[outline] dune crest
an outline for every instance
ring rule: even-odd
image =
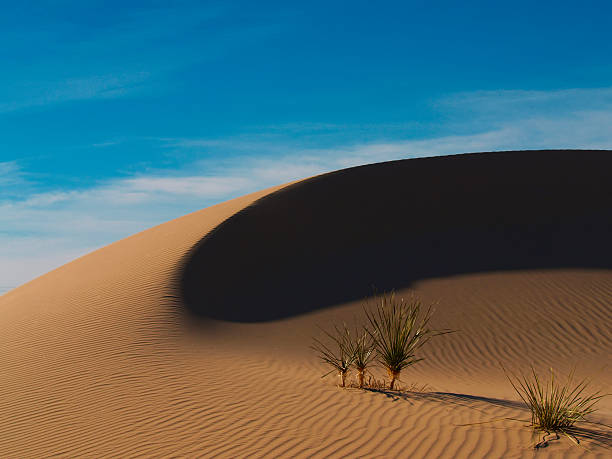
[[[591,374],[603,391],[612,391],[609,364],[612,353],[612,213],[611,151],[547,151],[489,153],[399,161],[348,169],[265,190],[204,209],[116,242],[0,296],[0,394],[0,457],[202,456],[373,457],[520,457],[533,455],[530,432],[512,418],[529,419],[499,368],[499,362],[518,370],[530,363],[566,371],[575,364],[580,374]],[[333,378],[320,380],[323,370],[307,347],[318,325],[361,319],[363,299],[374,284],[380,289],[397,288],[399,296],[415,290],[425,301],[438,301],[433,325],[461,331],[434,341],[423,353],[427,359],[402,375],[403,383],[428,383],[430,392],[406,396],[338,389]],[[537,454],[568,457],[605,456],[612,446],[610,430],[585,432],[584,443],[590,451],[559,441]],[[612,399],[604,399],[596,420],[612,424]]]

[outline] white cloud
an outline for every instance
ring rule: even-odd
[[[212,197],[223,196],[244,188],[248,185],[248,179],[244,177],[214,177],[198,176],[196,177],[139,177],[122,181],[121,184],[126,190],[132,190],[137,193],[147,194],[148,193],[161,193]]]
[[[515,123],[524,125],[531,121],[546,125],[566,126],[571,125],[583,126],[587,121],[594,121],[599,129],[598,114],[608,114],[612,112],[612,87],[608,88],[570,89],[551,91],[533,91],[515,90],[481,91],[455,94],[441,99],[434,104],[436,108],[444,113],[449,123],[461,129],[476,128],[483,130],[506,127]],[[543,137],[535,137],[533,131],[529,139],[549,141],[551,132],[543,128],[542,133]],[[586,138],[577,136],[569,139],[570,142],[584,140]],[[533,130],[533,124],[528,130]]]

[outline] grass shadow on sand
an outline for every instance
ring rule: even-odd
[[[369,388],[365,388],[364,390],[385,395],[385,396],[393,401],[403,401],[407,402],[418,401],[432,401],[456,404],[470,408],[474,408],[474,403],[479,403],[502,407],[506,408],[517,409],[528,412],[523,402],[465,394],[446,392],[432,392],[398,391],[385,389]]]
[[[466,394],[446,392],[419,392],[400,390],[401,391],[373,388],[365,388],[366,391],[381,394],[395,402],[401,401],[411,403],[419,401],[431,401],[440,403],[456,405],[486,413],[488,407],[492,406],[506,408],[518,411],[519,417],[510,417],[498,418],[483,422],[482,424],[492,424],[498,420],[507,420],[516,421],[524,426],[528,426],[530,413],[524,402]],[[588,440],[592,444],[607,449],[612,449],[612,427],[606,424],[595,422],[584,422],[582,426],[578,426],[568,429],[568,433],[580,443],[584,440]],[[539,433],[544,438],[537,443],[546,448],[551,441],[561,440],[561,436],[554,437],[550,434]]]

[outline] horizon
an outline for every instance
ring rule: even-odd
[[[141,2],[91,2],[86,5],[66,0],[55,6],[35,2],[26,6],[6,7],[2,19],[5,62],[12,62],[1,77],[0,110],[2,142],[0,168],[0,294],[84,254],[155,225],[226,200],[284,182],[352,166],[390,160],[489,151],[555,149],[612,149],[612,41],[606,36],[612,22],[612,4],[592,1],[581,7],[545,2],[517,2],[508,7],[473,1],[460,7],[450,2],[399,2],[375,8],[365,2],[353,2],[347,7],[316,2],[298,7],[270,1],[253,6],[245,2],[155,2],[153,7]]]

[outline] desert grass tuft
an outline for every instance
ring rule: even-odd
[[[535,444],[536,448],[547,445],[546,437],[553,433],[557,435],[562,433],[575,443],[579,443],[572,433],[572,429],[577,422],[587,422],[585,417],[596,411],[595,404],[606,395],[589,390],[589,382],[586,378],[574,383],[574,371],[571,372],[565,381],[558,381],[551,367],[549,379],[543,382],[532,365],[530,376],[517,376],[510,374],[504,369],[506,376],[517,393],[531,412],[531,425],[535,431],[539,431],[545,433],[543,440]]]
[[[390,380],[389,387],[393,391],[396,382],[399,378],[402,370],[422,360],[422,357],[417,357],[417,351],[433,337],[453,332],[449,330],[434,330],[428,327],[433,313],[430,306],[422,315],[422,304],[418,299],[414,298],[409,301],[397,298],[394,292],[379,295],[373,310],[365,310],[366,315],[369,325],[367,329],[376,349],[378,361],[387,371]]]
[[[334,332],[332,333],[322,330],[327,337],[331,339],[334,345],[328,346],[317,338],[313,338],[314,343],[311,347],[317,354],[321,361],[332,368],[329,372],[323,375],[322,378],[333,372],[337,373],[340,379],[340,386],[345,388],[346,382],[346,378],[349,372],[351,366],[355,360],[355,355],[353,348],[352,339],[349,328],[344,323],[342,327],[334,326]]]

